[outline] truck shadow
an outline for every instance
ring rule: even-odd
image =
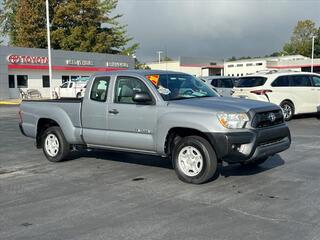
[[[318,112],[316,113],[300,114],[293,117],[293,121],[295,119],[303,119],[314,118],[318,120],[320,120],[320,107],[318,107]]]
[[[112,151],[95,149],[96,150],[89,151],[83,150],[75,152],[73,152],[69,158],[69,160],[75,160],[82,157],[99,159],[100,160],[104,160],[118,162],[135,164],[168,169],[173,169],[172,163],[171,162],[168,158],[164,158],[156,156],[147,155],[134,153],[129,153]]]
[[[252,166],[248,165],[243,166],[239,164],[234,164],[225,166],[221,166],[219,170],[221,176],[225,177],[236,176],[245,176],[258,174],[272,169],[278,167],[285,164],[284,160],[280,157],[281,156],[277,154],[272,157],[270,157],[267,161],[262,164],[258,166]]]
[[[141,154],[117,152],[104,150],[96,150],[88,151],[82,150],[84,151],[73,152],[69,159],[71,160],[83,157],[94,159],[111,161],[123,163],[127,163],[146,166],[157,167],[167,169],[173,169],[171,160],[167,158],[163,158],[156,156],[145,155]],[[241,176],[246,176],[258,174],[272,169],[280,166],[285,163],[283,159],[277,154],[272,157],[262,164],[258,166],[243,166],[239,164],[234,164],[222,166],[221,163],[218,167],[218,170],[211,182],[220,177]]]

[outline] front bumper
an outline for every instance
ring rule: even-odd
[[[250,161],[254,159],[267,157],[283,151],[289,148],[291,143],[291,137],[289,129],[285,123],[280,125],[274,126],[266,128],[254,129],[246,129],[240,132],[216,133],[209,133],[208,136],[211,142],[215,149],[218,158],[224,161],[231,163],[245,162]]]

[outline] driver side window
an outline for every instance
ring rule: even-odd
[[[136,103],[132,99],[135,93],[140,92],[149,93],[149,91],[145,84],[139,79],[132,77],[122,77],[122,76],[117,78],[116,82],[115,93],[115,97],[114,102],[117,103],[131,104],[135,104]]]
[[[67,88],[68,84],[68,82],[67,82],[63,84],[62,84],[60,88]]]

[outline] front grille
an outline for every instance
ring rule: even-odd
[[[256,113],[256,114],[253,119],[252,123],[252,127],[255,128],[261,128],[273,126],[283,123],[284,121],[283,115],[281,110],[273,110],[275,111],[271,111]]]

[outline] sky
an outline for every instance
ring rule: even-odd
[[[167,56],[175,59],[181,56],[210,57],[217,59],[228,58],[232,56],[263,56],[281,50],[284,43],[289,40],[294,27],[299,20],[312,19],[320,28],[320,0],[315,0],[119,0],[116,12],[124,15],[119,22],[127,24],[128,33],[140,46],[136,54],[138,59],[144,61],[153,61],[157,59],[157,51],[165,51]]]

